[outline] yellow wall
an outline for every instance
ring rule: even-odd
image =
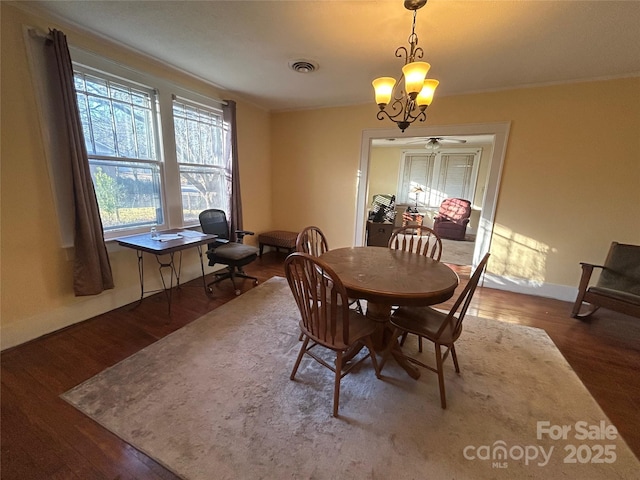
[[[511,126],[496,213],[496,226],[491,246],[492,258],[488,268],[491,273],[511,279],[513,285],[575,287],[579,279],[579,261],[603,261],[611,241],[640,244],[640,78],[628,78],[437,98],[429,109],[428,122],[429,126],[511,122]],[[352,245],[354,236],[355,206],[362,130],[390,128],[390,122],[380,122],[375,118],[376,106],[372,104],[343,108],[278,113],[272,116],[273,198],[274,221],[280,229],[298,229],[313,222],[326,230],[331,247]]]
[[[580,261],[602,262],[611,240],[639,244],[640,192],[640,78],[631,78],[437,98],[429,110],[428,125],[454,125],[501,122],[511,122],[491,250],[490,272],[523,284],[576,288]],[[73,296],[69,253],[58,246],[57,226],[21,25],[27,24],[45,31],[52,27],[62,29],[73,44],[206,95],[225,97],[225,93],[155,62],[48,19],[35,17],[1,1],[1,219],[2,223],[1,266],[1,306],[2,348],[10,346],[131,302],[139,296],[135,253],[110,245],[109,250],[117,288],[95,297],[77,298]],[[232,96],[238,103],[238,127],[245,228],[259,232],[271,229],[298,230],[312,223],[324,229],[332,248],[353,245],[358,174],[362,133],[365,129],[390,129],[392,124],[375,120],[377,107],[373,103],[359,106],[270,114]],[[194,277],[199,269],[195,252],[186,254],[183,278]]]
[[[367,198],[367,206],[370,208],[374,194],[396,194],[399,180],[399,172],[404,148],[392,147],[378,147],[370,149],[369,180],[369,198]]]
[[[95,38],[46,18],[41,18],[1,2],[1,218],[2,223],[1,264],[1,334],[2,348],[17,344],[131,302],[140,296],[135,251],[108,244],[116,288],[94,297],[75,298],[72,289],[72,253],[59,247],[58,228],[39,125],[39,119],[23,35],[23,25],[35,26],[44,32],[56,27],[66,33],[70,44],[93,51],[118,62],[201,94],[238,100],[237,110],[241,185],[244,207],[244,227],[257,232],[269,229],[272,223],[271,214],[270,120],[269,113],[161,64]],[[196,250],[185,252],[182,268],[182,280],[194,279],[200,268]],[[156,268],[148,268],[145,272],[149,290],[161,284]],[[247,237],[247,243],[256,243],[256,237]],[[148,256],[146,264],[150,266],[156,261]]]

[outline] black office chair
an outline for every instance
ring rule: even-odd
[[[215,272],[215,280],[207,285],[208,289],[212,293],[212,285],[228,278],[231,280],[236,295],[240,295],[241,291],[236,285],[235,278],[240,277],[254,280],[254,285],[258,285],[258,279],[245,273],[242,267],[254,261],[258,255],[259,248],[243,244],[244,235],[254,235],[254,232],[245,230],[236,230],[237,242],[230,241],[229,236],[230,231],[225,212],[218,209],[209,209],[200,213],[199,218],[203,233],[214,234],[218,236],[214,243],[209,244],[207,254],[210,266],[217,264],[227,265],[226,269],[220,272]]]

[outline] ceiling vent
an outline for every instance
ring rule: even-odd
[[[312,61],[303,59],[300,59],[289,62],[289,67],[293,70],[299,73],[310,73],[315,71],[319,68],[317,63]]]

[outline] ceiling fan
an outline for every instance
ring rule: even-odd
[[[448,137],[420,137],[409,141],[406,143],[425,143],[425,148],[433,150],[437,150],[439,148],[444,145],[451,144],[463,144],[467,141],[463,139],[452,138]]]

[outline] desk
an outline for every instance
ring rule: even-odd
[[[165,241],[152,239],[150,233],[121,237],[116,239],[119,245],[136,250],[137,255],[141,294],[138,304],[142,301],[145,293],[144,286],[144,269],[143,252],[154,254],[158,265],[164,291],[168,301],[168,313],[171,314],[171,293],[173,286],[173,278],[176,277],[176,285],[180,286],[180,275],[182,251],[189,248],[197,248],[200,259],[203,284],[206,294],[207,290],[206,286],[202,250],[202,245],[213,242],[217,236],[184,229],[176,229],[160,232],[160,236],[178,234],[182,232],[194,232],[187,236],[182,236],[178,238]],[[165,267],[169,269],[170,280],[168,289],[162,272]],[[176,269],[174,258],[176,252],[180,252],[178,268]],[[168,255],[169,261],[162,262],[160,257]]]
[[[393,250],[383,247],[352,247],[330,250],[319,257],[330,265],[343,282],[349,297],[367,299],[367,316],[381,325],[380,334],[376,341],[376,348],[383,348],[391,341],[397,342],[397,339],[390,338],[391,331],[389,324],[392,305],[431,305],[441,303],[452,297],[459,282],[457,274],[446,265],[421,255],[400,250]],[[397,361],[413,378],[419,378],[420,372],[401,357],[393,354]],[[398,343],[393,350],[401,348]]]

